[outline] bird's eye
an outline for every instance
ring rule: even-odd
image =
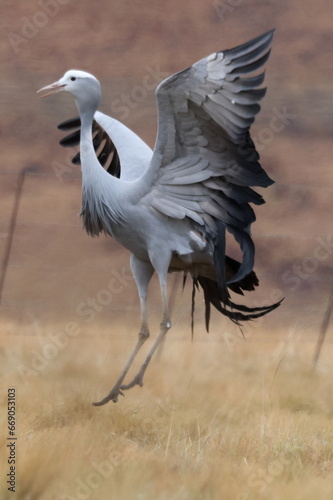
[[[73,76],[69,79],[72,81],[75,81],[76,79],[77,78]]]

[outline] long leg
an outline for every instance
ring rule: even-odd
[[[132,272],[137,286],[140,300],[141,318],[141,328],[138,335],[138,339],[137,343],[129,357],[120,375],[113,388],[105,398],[98,402],[93,403],[94,406],[100,406],[105,404],[111,400],[117,402],[119,394],[122,395],[122,383],[132,363],[140,349],[149,336],[149,332],[147,318],[147,295],[148,285],[154,272],[154,269],[150,263],[142,260],[132,254],[130,260]]]
[[[175,301],[177,294],[177,290],[179,286],[180,278],[180,273],[178,272],[174,274],[172,286],[170,291],[168,295],[169,295],[169,312],[170,316],[172,316],[175,303]],[[166,338],[165,335],[160,344],[155,357],[160,358],[162,354],[165,341]]]
[[[141,367],[137,374],[129,384],[125,385],[121,385],[120,389],[125,390],[129,389],[136,385],[143,386],[143,377],[149,363],[151,359],[158,347],[164,339],[167,332],[171,326],[169,314],[168,300],[167,287],[167,272],[162,273],[158,273],[159,277],[160,285],[161,289],[163,310],[163,316],[162,321],[160,325],[160,329],[159,333]]]

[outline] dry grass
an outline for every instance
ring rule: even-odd
[[[220,336],[199,334],[191,345],[186,331],[183,339],[173,340],[171,333],[160,359],[151,365],[143,388],[134,388],[116,404],[94,409],[90,403],[107,392],[130,348],[130,337],[124,333],[124,340],[80,335],[74,339],[38,372],[22,375],[24,367],[30,370],[35,348],[40,350],[42,339],[20,329],[20,350],[11,351],[8,346],[8,336],[2,336],[2,386],[17,388],[17,445],[18,453],[17,500],[85,499],[113,500],[203,500],[310,499],[331,499],[333,495],[332,469],[333,465],[333,409],[332,368],[328,362],[333,350],[327,344],[318,372],[311,372],[311,356],[314,345],[297,336],[297,344],[282,334],[269,342],[261,332],[256,332],[247,342],[236,341],[231,350]],[[1,498],[10,500],[14,496],[2,486]],[[8,465],[2,460],[1,478],[5,477]]]

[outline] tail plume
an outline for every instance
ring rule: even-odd
[[[222,293],[217,282],[209,278],[199,276],[193,278],[192,301],[192,309],[191,313],[192,319],[192,336],[193,332],[195,303],[195,292],[201,288],[204,294],[205,310],[205,324],[207,332],[209,331],[210,318],[211,312],[211,305],[215,307],[220,313],[226,316],[237,325],[241,326],[243,322],[255,319],[265,315],[278,307],[284,299],[269,306],[257,307],[249,307],[241,304],[237,304],[231,301],[227,289]],[[240,289],[240,284],[236,283],[231,285],[236,286]],[[257,281],[257,277],[253,271],[252,273]]]

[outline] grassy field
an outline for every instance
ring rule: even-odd
[[[268,335],[263,329],[256,331],[245,342],[237,331],[229,335],[197,333],[191,344],[188,331],[173,336],[171,331],[162,353],[148,369],[144,387],[131,389],[118,403],[95,409],[90,402],[107,394],[135,338],[127,332],[113,340],[101,329],[97,339],[83,332],[57,351],[45,348],[45,339],[26,329],[20,329],[21,342],[19,351],[6,348],[8,336],[1,337],[2,409],[7,407],[7,388],[15,386],[17,403],[17,495],[8,492],[3,479],[8,471],[6,441],[2,441],[1,462],[1,499],[36,500],[68,499],[129,500],[201,500],[220,499],[229,500],[282,499],[286,500],[329,499],[333,498],[333,407],[331,346],[327,344],[317,370],[313,372],[311,362],[314,344],[307,334],[288,332]],[[1,419],[6,420],[6,412],[2,411]]]

